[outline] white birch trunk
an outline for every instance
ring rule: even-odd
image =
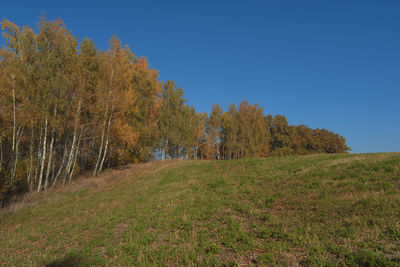
[[[104,126],[102,131],[100,147],[96,163],[93,174],[95,176],[97,176],[97,172],[100,162],[102,154],[104,138],[105,130],[105,126],[106,122],[105,121]]]
[[[33,126],[32,124],[31,132],[30,149],[30,161],[29,170],[27,176],[27,181],[28,185],[30,185],[32,176],[33,160],[33,151],[34,135],[34,131]]]
[[[46,172],[44,186],[44,190],[47,190],[49,178],[51,168],[52,160],[52,152],[54,140],[54,133],[52,133],[52,135],[50,144],[49,153],[49,157]]]
[[[38,153],[36,162],[35,175],[33,180],[32,181],[31,179],[32,183],[31,189],[33,190],[33,182],[36,183],[37,179],[38,172],[40,163],[41,156],[41,152],[42,136],[42,128],[40,128],[40,134],[38,146]]]
[[[54,114],[54,118],[53,125],[52,129],[50,146],[49,151],[49,156],[46,173],[45,181],[44,186],[44,190],[47,190],[49,178],[51,166],[52,160],[52,153],[54,141],[55,125],[57,113],[57,105],[55,105]]]
[[[103,155],[99,168],[98,172],[99,174],[102,170],[103,166],[107,151],[109,142],[109,135],[110,127],[112,119],[114,107],[114,105],[113,104],[111,111],[108,122],[107,131],[107,136],[104,151]]]
[[[114,70],[112,66],[110,81],[110,87],[108,99],[108,103],[105,114],[103,127],[102,131],[101,142],[98,156],[94,170],[93,175],[95,176],[99,175],[98,174],[101,170],[102,166],[105,156],[105,154],[107,150],[107,148],[104,149],[104,153],[102,156],[104,137],[107,120],[107,116],[109,109],[109,104],[111,101],[112,90],[113,82],[113,78]],[[107,138],[107,145],[105,146],[108,146],[108,135]]]
[[[76,164],[78,152],[79,152],[79,148],[81,139],[82,131],[79,136],[78,141],[77,148],[75,149],[75,153],[73,163],[72,169],[69,176],[69,182],[71,181]]]
[[[15,80],[14,74],[11,75],[12,81],[12,85],[13,105],[13,124],[12,143],[12,162],[10,168],[10,183],[12,186],[14,175],[14,166],[13,166],[16,160],[15,145],[16,147],[16,104],[15,87],[15,83],[14,78]]]
[[[19,126],[17,132],[16,136],[15,153],[15,157],[13,170],[11,178],[11,183],[12,185],[14,178],[15,180],[17,170],[17,166],[19,157],[19,153],[18,149],[21,135],[22,135],[22,131],[20,127]]]
[[[65,184],[66,178],[68,177],[70,170],[72,166],[72,163],[75,150],[76,142],[77,130],[77,126],[79,118],[82,100],[82,97],[79,101],[75,117],[74,130],[73,136],[73,140],[71,145],[71,149],[69,155],[65,172],[63,180],[63,184]]]
[[[108,148],[109,139],[108,139],[109,137],[107,136],[105,145],[104,152],[102,158],[97,174],[101,172],[102,171],[103,165],[106,155]]]
[[[55,184],[56,184],[57,180],[63,169],[63,168],[67,154],[67,142],[65,139],[65,143],[63,156],[61,164],[59,169],[58,170],[58,171],[53,181],[51,188],[54,188]]]
[[[43,144],[43,151],[41,159],[41,164],[39,176],[39,180],[37,190],[37,192],[40,192],[42,184],[44,168],[46,156],[47,140],[47,133],[48,119],[47,114],[46,112],[45,123],[44,133]]]
[[[12,152],[16,151],[15,150],[16,136],[16,103],[15,88],[15,84],[14,80],[15,78],[13,74],[12,75],[12,85],[13,103],[13,129],[12,146]]]

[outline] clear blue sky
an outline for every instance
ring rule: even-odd
[[[0,16],[7,18],[19,25],[34,26],[43,11],[50,20],[61,17],[75,36],[92,38],[100,49],[106,49],[109,38],[113,35],[118,35],[124,44],[128,44],[136,55],[148,57],[151,66],[159,70],[162,80],[172,79],[184,89],[188,103],[200,111],[210,111],[212,103],[220,103],[225,110],[232,103],[239,103],[243,98],[263,106],[266,114],[284,114],[292,124],[305,124],[314,128],[327,128],[344,136],[354,152],[377,152],[400,151],[400,1],[306,1],[215,1],[153,1],[74,1],[4,1],[1,6]]]

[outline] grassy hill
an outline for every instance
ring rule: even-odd
[[[362,265],[400,265],[400,153],[372,154],[322,155],[224,161],[174,161],[154,162],[129,166],[123,169],[108,171],[98,178],[85,179],[54,191],[26,196],[23,200],[0,212],[0,265],[26,266],[31,265],[65,266],[84,265],[259,265],[316,265],[329,264]]]

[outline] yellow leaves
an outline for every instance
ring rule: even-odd
[[[3,22],[0,23],[1,24],[1,28],[3,32],[3,35],[6,40],[6,43],[11,47],[9,48],[15,49],[17,45],[18,35],[20,32],[20,27],[5,18],[4,17]]]
[[[118,118],[114,119],[112,127],[114,136],[112,137],[119,142],[120,142],[127,146],[134,145],[137,141],[138,137],[138,133],[127,123],[129,122],[124,121],[123,118]]]
[[[113,121],[112,132],[112,141],[114,145],[114,150],[116,154],[119,163],[125,163],[129,162],[130,158],[130,147],[136,145],[138,138],[138,132],[133,129],[128,123],[121,118],[117,118]]]
[[[141,58],[140,58],[136,64],[138,69],[143,70],[147,70],[149,65],[148,60],[147,62],[147,58],[143,57]]]

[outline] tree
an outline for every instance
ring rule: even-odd
[[[221,147],[222,135],[222,116],[223,112],[219,105],[220,104],[213,104],[212,110],[211,110],[207,125],[207,131],[211,145],[212,146],[214,151],[214,155],[210,155],[212,159],[222,159]]]
[[[236,107],[233,103],[229,108],[229,110],[223,114],[222,123],[222,145],[223,149],[224,159],[230,159],[238,157],[237,150],[238,152],[238,134],[239,128],[238,115]]]
[[[182,123],[184,116],[184,104],[185,102],[183,90],[175,85],[175,83],[171,81],[167,81],[163,86],[162,97],[162,102],[161,115],[159,121],[159,138],[159,149],[161,152],[161,158],[177,158],[181,156],[182,150],[182,143],[180,143],[183,135],[182,127]]]
[[[90,171],[96,176],[105,168],[135,162],[171,158],[202,159],[228,159],[318,153],[343,153],[350,150],[343,137],[325,129],[311,129],[303,125],[297,126],[289,124],[284,116],[264,115],[262,107],[242,101],[237,109],[233,103],[225,113],[218,104],[213,105],[209,116],[205,113],[197,113],[193,107],[187,105],[183,90],[172,81],[161,82],[157,70],[150,68],[146,58],[137,58],[127,45],[123,46],[117,36],[112,37],[107,51],[98,50],[92,40],[84,39],[79,43],[61,20],[49,21],[42,17],[36,30],[28,27],[19,27],[5,18],[1,23],[5,44],[0,50],[0,199],[2,203],[16,194],[30,190],[43,191],[60,183],[65,184],[81,173]]]
[[[131,126],[138,131],[138,139],[137,144],[133,149],[133,157],[138,161],[148,161],[153,155],[153,153],[157,146],[158,134],[158,123],[160,116],[162,101],[161,94],[162,88],[162,84],[158,79],[158,71],[149,68],[149,64],[145,58],[139,59],[135,58],[134,73],[132,76],[132,87],[137,95],[137,99],[135,105],[138,111],[132,119]]]

